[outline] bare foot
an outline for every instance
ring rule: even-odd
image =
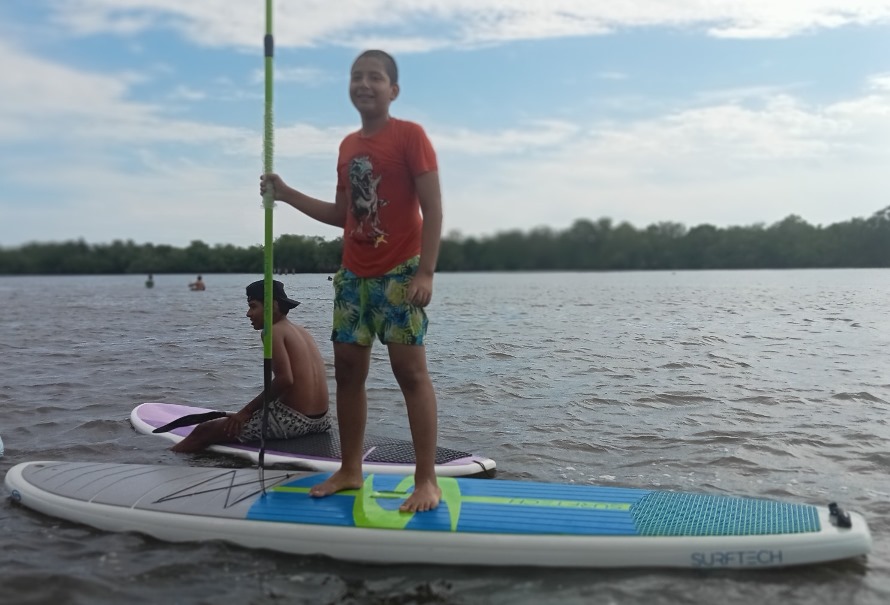
[[[361,470],[356,474],[339,469],[325,481],[312,487],[309,492],[311,497],[324,497],[348,489],[358,489],[362,487],[364,480]]]
[[[432,510],[438,507],[441,496],[441,490],[436,484],[430,481],[424,481],[420,485],[416,485],[412,493],[398,509],[402,512],[420,512]]]

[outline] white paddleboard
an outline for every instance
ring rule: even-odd
[[[284,440],[266,440],[265,464],[286,464],[309,470],[332,472],[339,468],[341,459],[339,437],[336,429],[325,433]],[[415,462],[412,441],[371,435],[365,435],[363,471],[378,474],[413,474]],[[168,432],[153,434],[154,430],[184,416],[206,413],[214,410],[171,403],[148,402],[136,406],[131,413],[130,421],[138,432],[164,438],[175,443],[180,441],[191,432],[193,426],[180,427]],[[496,463],[489,458],[439,446],[436,457],[436,473],[440,476],[469,476],[492,477],[496,472]],[[258,462],[259,442],[219,444],[209,447],[210,451],[242,457]]]
[[[262,490],[258,469],[231,469],[69,462],[25,462],[11,468],[5,478],[13,500],[48,515],[116,532],[138,532],[171,542],[221,540],[245,546],[302,555],[324,555],[338,559],[374,563],[596,568],[605,567],[666,567],[712,569],[781,567],[828,562],[866,555],[871,549],[870,531],[863,516],[823,506],[717,495],[584,485],[440,477],[443,496],[435,511],[411,514],[396,509],[411,490],[413,478],[390,475],[367,475],[363,487],[322,498],[309,497],[308,490],[330,475],[266,470],[263,475],[266,494]]]

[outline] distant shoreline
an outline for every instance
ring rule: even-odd
[[[509,231],[487,238],[464,237],[456,233],[441,240],[437,272],[544,271],[594,271],[847,268],[890,268],[890,205],[867,219],[858,218],[826,226],[813,226],[794,214],[775,224],[719,228],[708,224],[687,228],[679,223],[663,222],[639,230],[628,223],[613,224],[612,219],[578,220],[569,228],[560,232],[543,227],[526,232]],[[243,249],[229,244],[211,246],[197,240],[184,247],[116,241],[111,244],[90,244],[79,240],[60,243],[33,243],[14,248],[0,248],[0,275],[58,275],[264,273],[263,249],[259,244]],[[285,234],[274,240],[273,258],[277,274],[334,273],[339,268],[342,251],[342,239],[326,240],[320,237]]]

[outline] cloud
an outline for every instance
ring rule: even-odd
[[[890,92],[890,72],[878,74],[872,76],[869,80],[869,86],[873,91]]]
[[[172,100],[199,101],[203,100],[207,98],[207,93],[184,85],[177,86],[170,94],[169,97]]]
[[[847,220],[852,216],[867,216],[887,205],[886,191],[890,190],[890,147],[890,89],[883,88],[883,76],[876,76],[865,93],[828,105],[809,104],[788,94],[778,93],[762,98],[758,104],[723,101],[620,124],[592,122],[584,129],[556,129],[550,146],[538,145],[535,153],[473,160],[486,170],[473,172],[450,148],[452,142],[446,139],[443,173],[447,185],[449,165],[460,171],[461,187],[449,189],[451,217],[455,212],[474,217],[459,227],[447,220],[449,229],[456,227],[466,234],[482,234],[534,225],[567,226],[577,218],[611,217],[644,226],[658,221],[678,221],[690,225],[706,222],[723,225],[776,221],[793,213],[819,224]],[[474,132],[471,146],[478,153],[506,151],[483,141],[500,139],[503,133]],[[518,143],[536,141],[532,127],[527,138]]]
[[[697,28],[715,37],[748,38],[781,38],[821,29],[830,29],[851,25],[887,24],[890,20],[890,0],[798,0],[794,2],[776,2],[772,0],[740,0],[733,2],[702,2],[698,0],[629,0],[622,2],[599,0],[550,0],[545,3],[532,0],[338,0],[334,5],[327,0],[305,0],[300,2],[280,1],[276,4],[276,44],[300,47],[330,45],[359,48],[372,44],[400,52],[476,46],[510,41],[601,34],[620,29],[657,26]],[[174,29],[201,45],[255,47],[261,40],[264,12],[254,4],[219,0],[59,0],[52,5],[57,23],[75,35],[106,33],[122,35],[154,28]],[[416,33],[421,25],[441,33],[433,37],[418,37]],[[374,26],[369,30],[368,15],[374,15]]]
[[[228,126],[210,121],[180,119],[172,116],[177,107],[143,103],[133,100],[129,87],[147,80],[136,73],[98,73],[82,71],[34,56],[0,40],[0,71],[7,74],[5,82],[9,84],[0,97],[0,146],[39,141],[47,143],[57,150],[61,147],[108,149],[116,145],[124,145],[129,149],[171,144],[194,150],[212,150],[216,153],[245,157],[256,153],[258,135],[255,130]],[[304,124],[284,125],[277,128],[278,150],[284,156],[311,156],[336,150],[340,140],[354,125],[324,128]],[[168,95],[168,99],[198,101],[208,98],[205,92],[183,85],[176,88]],[[228,82],[218,82],[221,87],[232,88]]]
[[[195,144],[217,143],[235,148],[248,133],[242,129],[184,120],[173,120],[165,114],[163,107],[130,100],[130,86],[144,80],[136,73],[91,73],[81,71],[30,55],[0,40],[0,72],[5,74],[4,94],[0,96],[0,143],[16,140],[35,140],[44,138],[56,144],[76,143],[81,146],[86,141],[102,141],[106,143],[126,143],[139,142]],[[178,98],[202,98],[202,93],[181,86],[172,95]]]
[[[505,129],[493,132],[487,132],[462,128],[456,130],[444,128],[436,135],[436,147],[445,151],[452,151],[470,156],[491,155],[517,156],[538,150],[557,147],[571,140],[579,129],[578,125],[566,122],[553,120],[529,121],[524,124],[522,129]]]
[[[890,72],[870,76],[859,92],[827,105],[802,100],[797,86],[702,90],[680,107],[621,122],[537,116],[502,128],[468,128],[460,124],[422,120],[439,151],[445,197],[446,231],[455,228],[467,234],[485,234],[532,225],[568,226],[576,218],[609,216],[643,225],[659,220],[726,225],[778,220],[794,212],[815,223],[849,219],[851,215],[867,215],[888,204],[890,155]],[[169,107],[134,101],[132,88],[151,74],[85,72],[34,56],[0,39],[0,70],[6,78],[0,101],[0,150],[6,151],[0,170],[0,244],[34,232],[51,241],[80,236],[96,243],[118,237],[180,245],[197,238],[211,243],[257,244],[262,232],[256,181],[261,166],[258,129],[238,128],[204,119],[183,119]],[[275,148],[288,181],[323,200],[333,197],[335,155],[341,137],[356,126],[278,123]],[[276,212],[276,231],[334,236],[338,233],[285,208]],[[29,191],[28,204],[15,197],[9,191]],[[454,6],[470,11],[471,4],[455,0]],[[132,0],[125,6],[147,5],[145,1]],[[433,3],[419,3],[422,10],[432,10]],[[200,97],[190,87],[179,92]],[[449,15],[451,3],[437,10]]]
[[[343,79],[341,74],[335,74],[313,67],[297,66],[299,67],[288,67],[284,68],[276,67],[274,73],[274,80],[278,83],[296,83],[305,87],[317,87],[328,84],[332,82],[339,82]],[[265,81],[265,71],[262,69],[258,69],[253,72],[252,79],[253,83],[261,83]]]
[[[710,104],[730,102],[738,103],[748,100],[752,100],[757,101],[791,93],[791,92],[806,87],[802,84],[796,84],[792,83],[790,84],[767,86],[751,86],[701,91],[694,96],[704,104]]]
[[[57,240],[82,236],[94,241],[106,241],[116,234],[158,242],[167,236],[182,241],[203,237],[208,241],[244,238],[234,227],[258,199],[255,182],[260,169],[258,134],[254,131],[205,122],[171,118],[164,106],[141,103],[131,99],[130,87],[142,81],[138,74],[102,74],[80,71],[29,54],[0,40],[0,71],[5,74],[4,94],[0,95],[0,151],[5,156],[0,168],[0,245],[36,234],[42,239]]]
[[[35,120],[48,114],[63,115],[73,118],[89,115],[116,115],[121,106],[117,103],[127,91],[127,79],[86,74],[35,57],[6,44],[0,39],[0,70],[4,75],[4,91],[0,98],[0,124],[29,117]],[[71,98],[80,101],[72,104]]]

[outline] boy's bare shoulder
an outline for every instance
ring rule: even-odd
[[[275,324],[275,328],[278,328],[277,333],[281,338],[287,341],[294,340],[304,341],[308,336],[311,340],[311,334],[302,326],[291,322],[285,318],[282,318],[282,320]],[[275,336],[275,332],[273,329],[273,337]]]

